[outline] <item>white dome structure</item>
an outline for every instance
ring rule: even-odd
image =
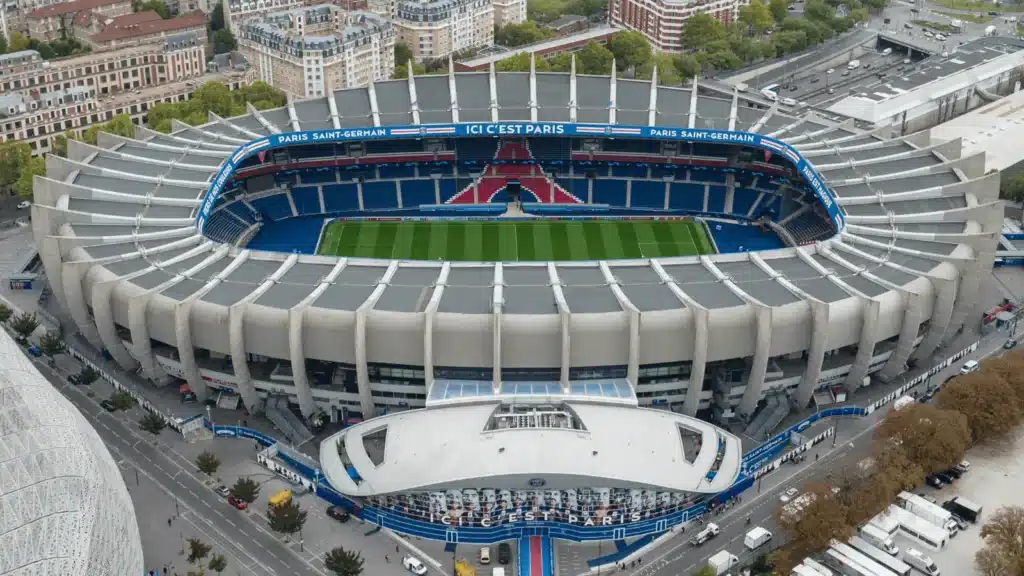
[[[7,333],[0,331],[0,505],[0,576],[135,576],[143,573],[144,561],[139,532],[131,499],[115,462],[96,432],[74,406],[58,392],[21,351]]]

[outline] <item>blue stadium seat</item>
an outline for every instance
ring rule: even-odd
[[[297,211],[299,215],[309,215],[322,213],[319,197],[319,188],[316,186],[302,186],[292,188],[291,193]]]
[[[678,180],[685,180],[687,171],[685,167],[667,166],[651,165],[651,179],[660,179],[666,176],[671,176]]]
[[[630,195],[631,200],[630,205],[634,208],[644,208],[663,209],[665,204],[665,182],[654,180],[633,180],[631,184]]]
[[[725,204],[726,188],[723,186],[709,186],[708,199],[707,213],[718,213],[720,214],[725,212]]]
[[[368,181],[363,183],[363,198],[364,210],[382,210],[398,208],[396,186],[393,181]]]
[[[276,186],[284,187],[293,185],[297,183],[298,170],[290,170],[288,171],[275,173],[273,176],[274,184]],[[253,188],[249,187],[249,192],[254,192]],[[274,186],[269,186],[266,188],[273,187]]]
[[[739,216],[746,216],[757,200],[761,193],[755,190],[744,188],[736,188],[734,191],[734,200],[732,213]]]
[[[378,166],[378,178],[383,179],[412,178],[416,177],[416,167],[403,165],[399,166],[382,166]]]
[[[406,208],[410,208],[426,204],[436,204],[434,183],[434,179],[416,179],[414,180],[401,180],[402,207]]]
[[[226,204],[225,209],[236,215],[246,221],[246,222],[253,223],[254,221],[252,217],[250,209],[243,202],[237,201]]]
[[[784,244],[778,236],[769,232],[763,232],[753,225],[744,225],[732,224],[714,221],[707,224],[709,228],[720,253],[728,253],[770,250],[784,247]]]
[[[423,151],[422,141],[418,140],[370,140],[364,142],[364,149],[367,154],[396,154],[406,152],[416,152]]]
[[[247,248],[258,250],[276,251],[289,253],[314,254],[324,220],[319,217],[306,217],[277,222],[266,222],[248,243]]]
[[[324,185],[323,192],[325,208],[328,213],[343,211],[359,210],[358,191],[357,185],[353,183],[342,184]]]
[[[708,170],[691,169],[691,181],[698,182],[719,183],[724,184],[726,181],[726,174],[715,170],[706,169]]]
[[[613,206],[626,206],[626,180],[601,179],[597,179],[593,181],[593,203],[606,204]]]
[[[625,166],[611,166],[611,175],[616,178],[641,178],[645,179],[648,178],[648,168],[636,166],[627,165]]]
[[[669,209],[678,210],[696,211],[698,212],[703,210],[705,189],[704,185],[676,182],[671,184]]]
[[[560,178],[556,178],[556,183],[568,192],[581,200],[586,203],[588,195],[588,179],[584,178]]]
[[[453,178],[443,178],[439,181],[440,187],[440,199],[442,203],[455,196],[464,185],[468,185],[472,181],[461,179],[457,180]]]
[[[777,214],[781,211],[781,196],[766,193],[758,207],[755,216],[766,211],[773,211]]]
[[[601,145],[604,152],[628,152],[641,153],[660,154],[660,141],[634,140],[626,140],[617,139],[613,140],[604,140]]]
[[[336,183],[337,179],[334,167],[330,168],[320,168],[303,170],[301,174],[301,183],[306,184]]]
[[[250,201],[250,203],[262,213],[266,219],[274,220],[278,220],[292,217],[293,215],[289,202],[285,194],[282,193],[264,197]]]
[[[486,163],[493,159],[497,153],[499,141],[495,138],[474,138],[470,139],[462,138],[456,140],[456,154],[457,160],[461,162],[472,161]]]
[[[436,174],[444,176],[451,175],[454,173],[454,167],[450,164],[438,164],[420,168],[421,175],[428,174],[432,175]]]

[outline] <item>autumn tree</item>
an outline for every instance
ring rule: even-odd
[[[40,338],[38,346],[40,351],[49,361],[52,365],[55,356],[63,353],[67,350],[66,345],[60,333],[55,331],[48,331]]]
[[[890,410],[880,424],[874,435],[874,454],[885,454],[888,449],[897,449],[903,452],[909,461],[917,464],[926,474],[947,469],[961,460],[970,442],[970,430],[965,416],[957,411],[943,409],[931,404],[914,403],[899,410]]]
[[[889,445],[880,447],[869,461],[869,467],[843,473],[839,497],[847,507],[848,512],[847,521],[852,525],[858,525],[885,509],[895,498],[899,492],[911,489],[920,484],[925,475],[924,470],[917,464],[911,461],[899,447]]]
[[[827,548],[832,539],[845,541],[854,534],[854,529],[847,519],[848,513],[847,507],[828,484],[810,484],[805,487],[805,495],[810,495],[810,502],[797,512],[792,509],[791,504],[780,507],[776,515],[778,527],[789,537],[790,544],[779,551],[774,559],[775,569],[782,573],[787,573],[806,556]]]
[[[1001,357],[995,357],[987,359],[981,362],[981,373],[989,372],[995,374],[1008,384],[1013,391],[1020,408],[1024,411],[1024,350],[1015,350]]]
[[[195,564],[208,556],[212,549],[211,545],[195,538],[191,538],[187,540],[189,549],[187,559],[189,563]]]
[[[982,576],[1024,576],[1024,508],[1010,506],[1000,508],[982,528],[981,534],[986,546],[975,554],[975,564]]]
[[[1004,437],[1014,429],[1021,419],[1021,408],[1015,397],[1014,390],[993,371],[977,372],[959,376],[945,385],[936,396],[936,405],[947,410],[956,410],[966,417],[973,441],[977,442]]]
[[[360,576],[363,571],[364,561],[359,552],[351,550],[347,550],[341,547],[336,547],[325,554],[325,568],[337,576]]]

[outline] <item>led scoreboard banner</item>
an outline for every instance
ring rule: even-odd
[[[827,211],[837,233],[845,228],[845,219],[823,179],[816,171],[794,148],[779,140],[758,134],[721,130],[702,130],[666,127],[604,125],[600,124],[497,122],[493,123],[468,123],[422,126],[370,127],[365,128],[307,131],[276,134],[255,140],[239,147],[222,165],[204,197],[197,219],[197,230],[202,233],[226,182],[244,160],[259,152],[296,145],[346,142],[350,141],[403,139],[431,137],[532,136],[593,137],[622,137],[718,144],[739,144],[757,147],[785,157],[793,163],[797,171],[811,187],[821,204]]]

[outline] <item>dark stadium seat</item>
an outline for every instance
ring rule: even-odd
[[[726,174],[715,170],[703,170],[691,169],[691,174],[690,179],[695,182],[719,183],[724,184],[726,181]]]
[[[806,244],[830,236],[833,232],[829,223],[813,209],[810,209],[785,224],[785,228],[791,233],[798,244]]]
[[[409,208],[426,204],[436,204],[434,181],[433,179],[412,179],[400,181],[402,200],[402,207]]]
[[[675,210],[702,211],[704,202],[705,186],[696,184],[675,182],[670,185],[670,199],[669,208]]]
[[[569,160],[571,156],[571,140],[562,138],[538,138],[527,140],[527,144],[532,154],[533,158],[540,161],[549,160]]]
[[[417,152],[423,150],[423,145],[421,140],[409,139],[411,140],[368,140],[363,143],[366,154],[398,154],[408,152]]]
[[[598,204],[607,204],[611,206],[626,206],[626,180],[602,179],[597,179],[593,181],[593,203]]]
[[[631,184],[630,193],[630,206],[634,208],[644,208],[663,209],[665,206],[665,197],[666,185],[664,181],[658,180],[633,180]]]
[[[612,177],[619,178],[639,178],[646,179],[648,176],[648,167],[632,166],[625,165],[627,166],[612,166],[611,171]]]
[[[736,188],[734,191],[734,197],[732,213],[738,216],[746,217],[749,211],[754,205],[761,193],[755,190],[744,188]]]
[[[225,209],[231,212],[240,218],[250,223],[253,223],[253,219],[251,211],[242,201],[235,201],[226,204]]]
[[[231,244],[235,244],[241,236],[249,227],[238,220],[225,211],[218,211],[213,214],[204,229],[205,235],[213,240]]]
[[[708,198],[707,213],[725,213],[726,188],[723,186],[710,186],[708,190]]]
[[[363,200],[364,210],[381,210],[398,208],[397,191],[395,182],[391,181],[378,181],[376,182],[368,181],[363,183]]]
[[[383,179],[412,178],[416,176],[416,166],[378,166],[378,178]]]
[[[315,186],[298,186],[292,188],[291,193],[297,211],[299,215],[305,215],[318,214],[322,213],[319,197],[319,187]]]
[[[266,219],[277,220],[294,217],[291,207],[285,194],[281,193],[256,199],[249,202],[262,213]]]
[[[494,159],[498,146],[498,140],[493,138],[481,138],[477,139],[456,139],[456,153],[457,159],[461,162],[473,161],[484,163]]]
[[[303,170],[300,175],[301,183],[307,184],[333,183],[337,182],[337,176],[333,167],[332,168],[310,169]]]
[[[326,212],[330,213],[342,211],[359,210],[358,192],[357,185],[353,183],[344,183],[342,184],[331,184],[323,186],[323,195]]]
[[[247,243],[246,247],[255,250],[275,251],[289,253],[314,254],[324,220],[323,218],[298,218],[277,222],[266,222],[255,236]]]
[[[783,242],[772,232],[763,232],[754,225],[746,225],[732,224],[714,221],[709,221],[708,225],[719,253],[726,253],[770,250],[784,247]]]

